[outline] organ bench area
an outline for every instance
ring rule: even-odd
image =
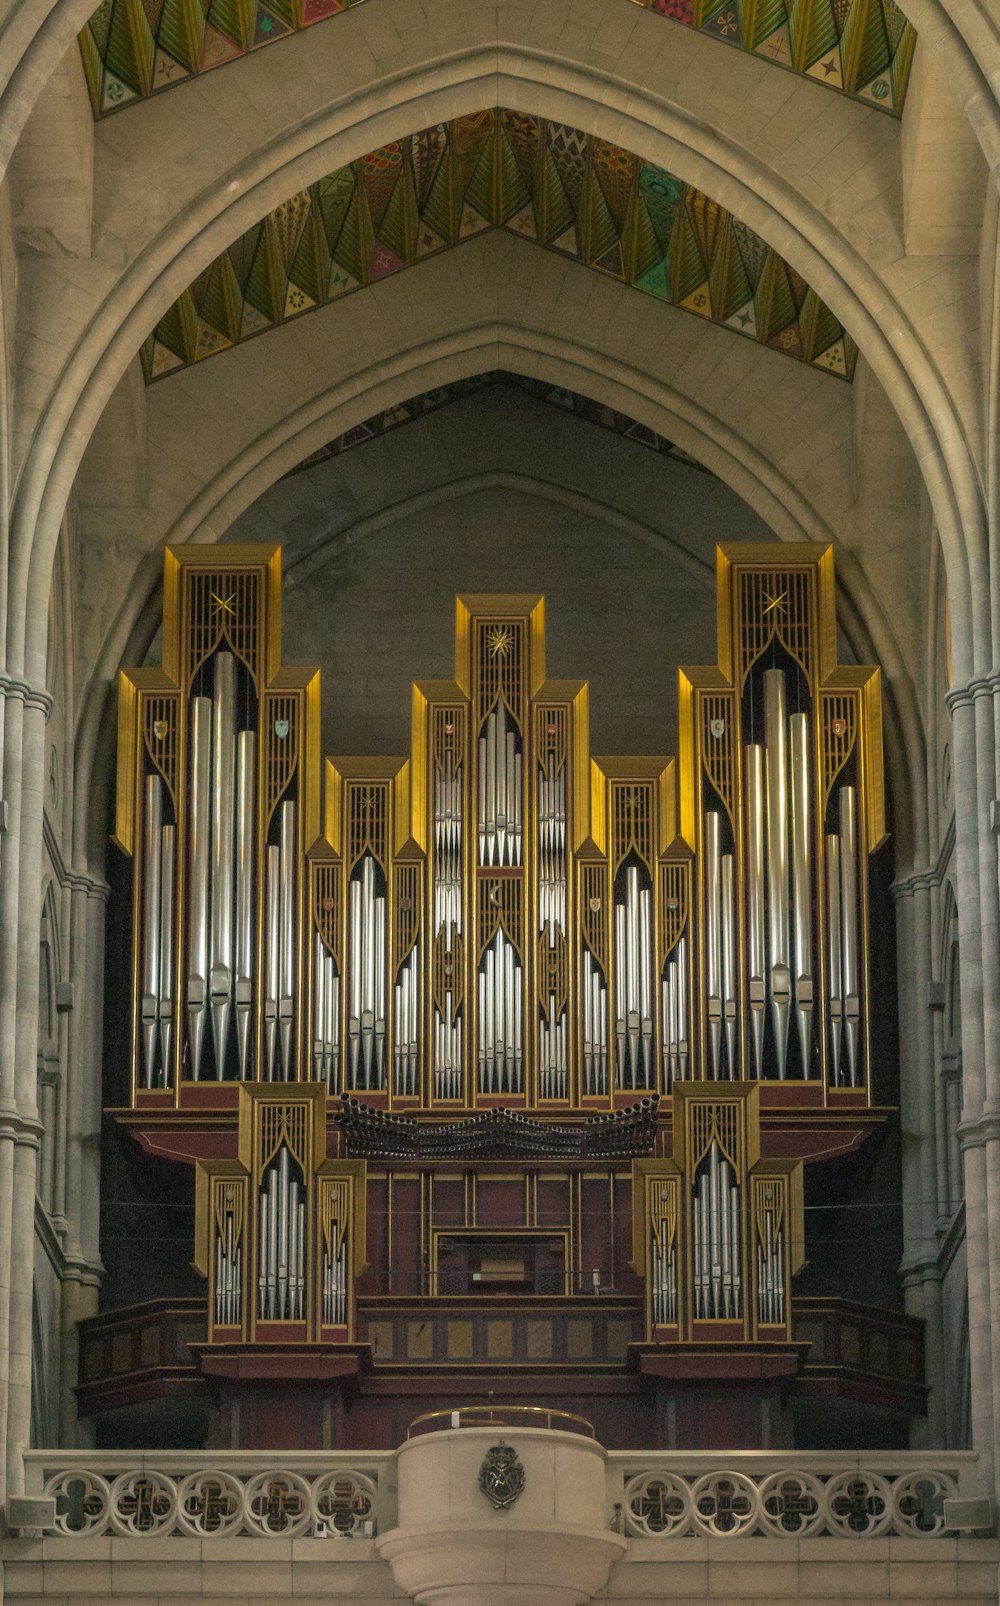
[[[832,552],[785,544],[719,549],[717,666],[680,672],[680,758],[590,756],[587,684],[547,678],[543,598],[490,594],[456,599],[455,678],[412,685],[412,749],[406,758],[320,758],[318,674],[281,664],[279,550],[259,546],[167,549],[162,666],[121,675],[116,843],[133,858],[131,1101],[110,1113],[149,1154],[192,1169],[196,1205],[194,1260],[206,1297],[104,1311],[81,1331],[81,1406],[100,1417],[169,1393],[201,1400],[208,1443],[239,1448],[395,1445],[421,1411],[513,1402],[583,1412],[609,1447],[781,1447],[795,1434],[795,1400],[823,1401],[901,1434],[923,1399],[921,1327],[898,1312],[794,1294],[806,1253],[802,1174],[854,1153],[889,1114],[870,1098],[869,857],[884,839],[879,671],[837,664]]]

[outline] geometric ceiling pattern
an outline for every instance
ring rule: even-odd
[[[94,115],[98,118],[240,57],[356,5],[361,0],[103,0],[79,37]],[[893,0],[634,0],[638,4],[715,39],[812,78],[823,85],[895,115],[901,114],[916,34]]]
[[[897,116],[901,114],[916,40],[915,31],[893,0],[634,0],[639,5],[742,50],[806,76],[830,88]]]
[[[664,170],[619,147],[564,125],[503,109],[490,109],[429,128],[370,153],[289,198],[212,261],[166,312],[142,346],[142,364],[147,383],[214,355],[433,256],[491,228],[512,232],[641,292],[841,378],[853,377],[857,348],[837,318],[800,275],[747,226],[714,201]]]
[[[94,115],[101,116],[233,60],[321,20],[344,11],[360,0],[103,0],[79,37],[84,67]]]
[[[325,443],[282,477],[288,478],[456,402],[485,390],[498,387],[530,397],[680,462],[709,476],[712,472],[674,443],[628,415],[581,394],[536,378],[497,368],[453,381],[383,410]]]

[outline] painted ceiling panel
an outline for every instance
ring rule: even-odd
[[[229,62],[324,19],[343,12],[362,0],[103,0],[79,37],[85,73],[95,117],[100,117]]]
[[[915,31],[894,0],[632,0],[636,4],[739,49],[810,78],[845,95],[897,116],[902,112],[916,37]]]
[[[362,0],[103,0],[79,38],[94,115],[100,117],[262,48],[266,45],[359,4]],[[633,0],[638,5],[706,35],[808,77],[843,94],[898,116],[902,110],[916,34],[894,0]]]
[[[853,376],[857,349],[841,324],[805,281],[755,233],[712,200],[663,169],[579,130],[509,110],[491,108],[394,142],[338,170],[282,203],[208,266],[161,319],[141,350],[147,382],[189,366],[494,227],[513,232],[625,284],[848,381]]]
[[[373,415],[320,447],[282,477],[289,478],[402,426],[491,387],[501,386],[545,403],[661,454],[669,456],[702,473],[712,472],[677,445],[630,416],[574,391],[539,379],[506,370],[497,369],[454,381],[425,392]]]

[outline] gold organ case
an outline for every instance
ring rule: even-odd
[[[475,1234],[495,1235],[476,1263],[513,1277],[502,1242],[566,1239],[559,1294],[578,1296],[589,1277],[585,1185],[605,1186],[612,1216],[627,1202],[623,1258],[643,1312],[636,1338],[648,1347],[790,1344],[792,1279],[803,1263],[803,1161],[849,1151],[881,1116],[871,1101],[868,857],[885,838],[879,670],[837,664],[833,552],[814,545],[742,545],[718,550],[718,664],[679,672],[679,757],[591,756],[587,683],[547,678],[544,598],[530,594],[456,598],[454,679],[413,684],[411,752],[402,758],[319,757],[319,673],[283,667],[280,654],[280,550],[263,547],[168,548],[165,567],[163,667],[121,673],[116,841],[134,860],[130,1108],[114,1112],[149,1151],[197,1166],[197,1267],[208,1282],[208,1345],[363,1345],[376,1216],[392,1223],[393,1202],[414,1182],[422,1260],[415,1296],[441,1296],[437,1257],[442,1232],[476,1256]],[[435,1177],[481,1203],[432,1220]],[[539,1187],[566,1182],[568,1204],[539,1215]],[[536,1206],[510,1203],[512,1176]]]

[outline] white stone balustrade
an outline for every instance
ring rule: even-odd
[[[976,1494],[976,1455],[966,1452],[851,1453],[847,1452],[611,1452],[605,1460],[607,1527],[627,1538],[663,1539],[684,1537],[801,1539],[822,1535],[861,1539],[893,1535],[915,1540],[945,1535],[943,1499]],[[52,1537],[252,1537],[289,1539],[317,1535],[369,1538],[397,1524],[396,1452],[107,1452],[85,1451],[29,1451],[26,1456],[26,1492],[55,1495],[58,1515]],[[494,1436],[517,1440],[517,1428],[495,1428]]]

